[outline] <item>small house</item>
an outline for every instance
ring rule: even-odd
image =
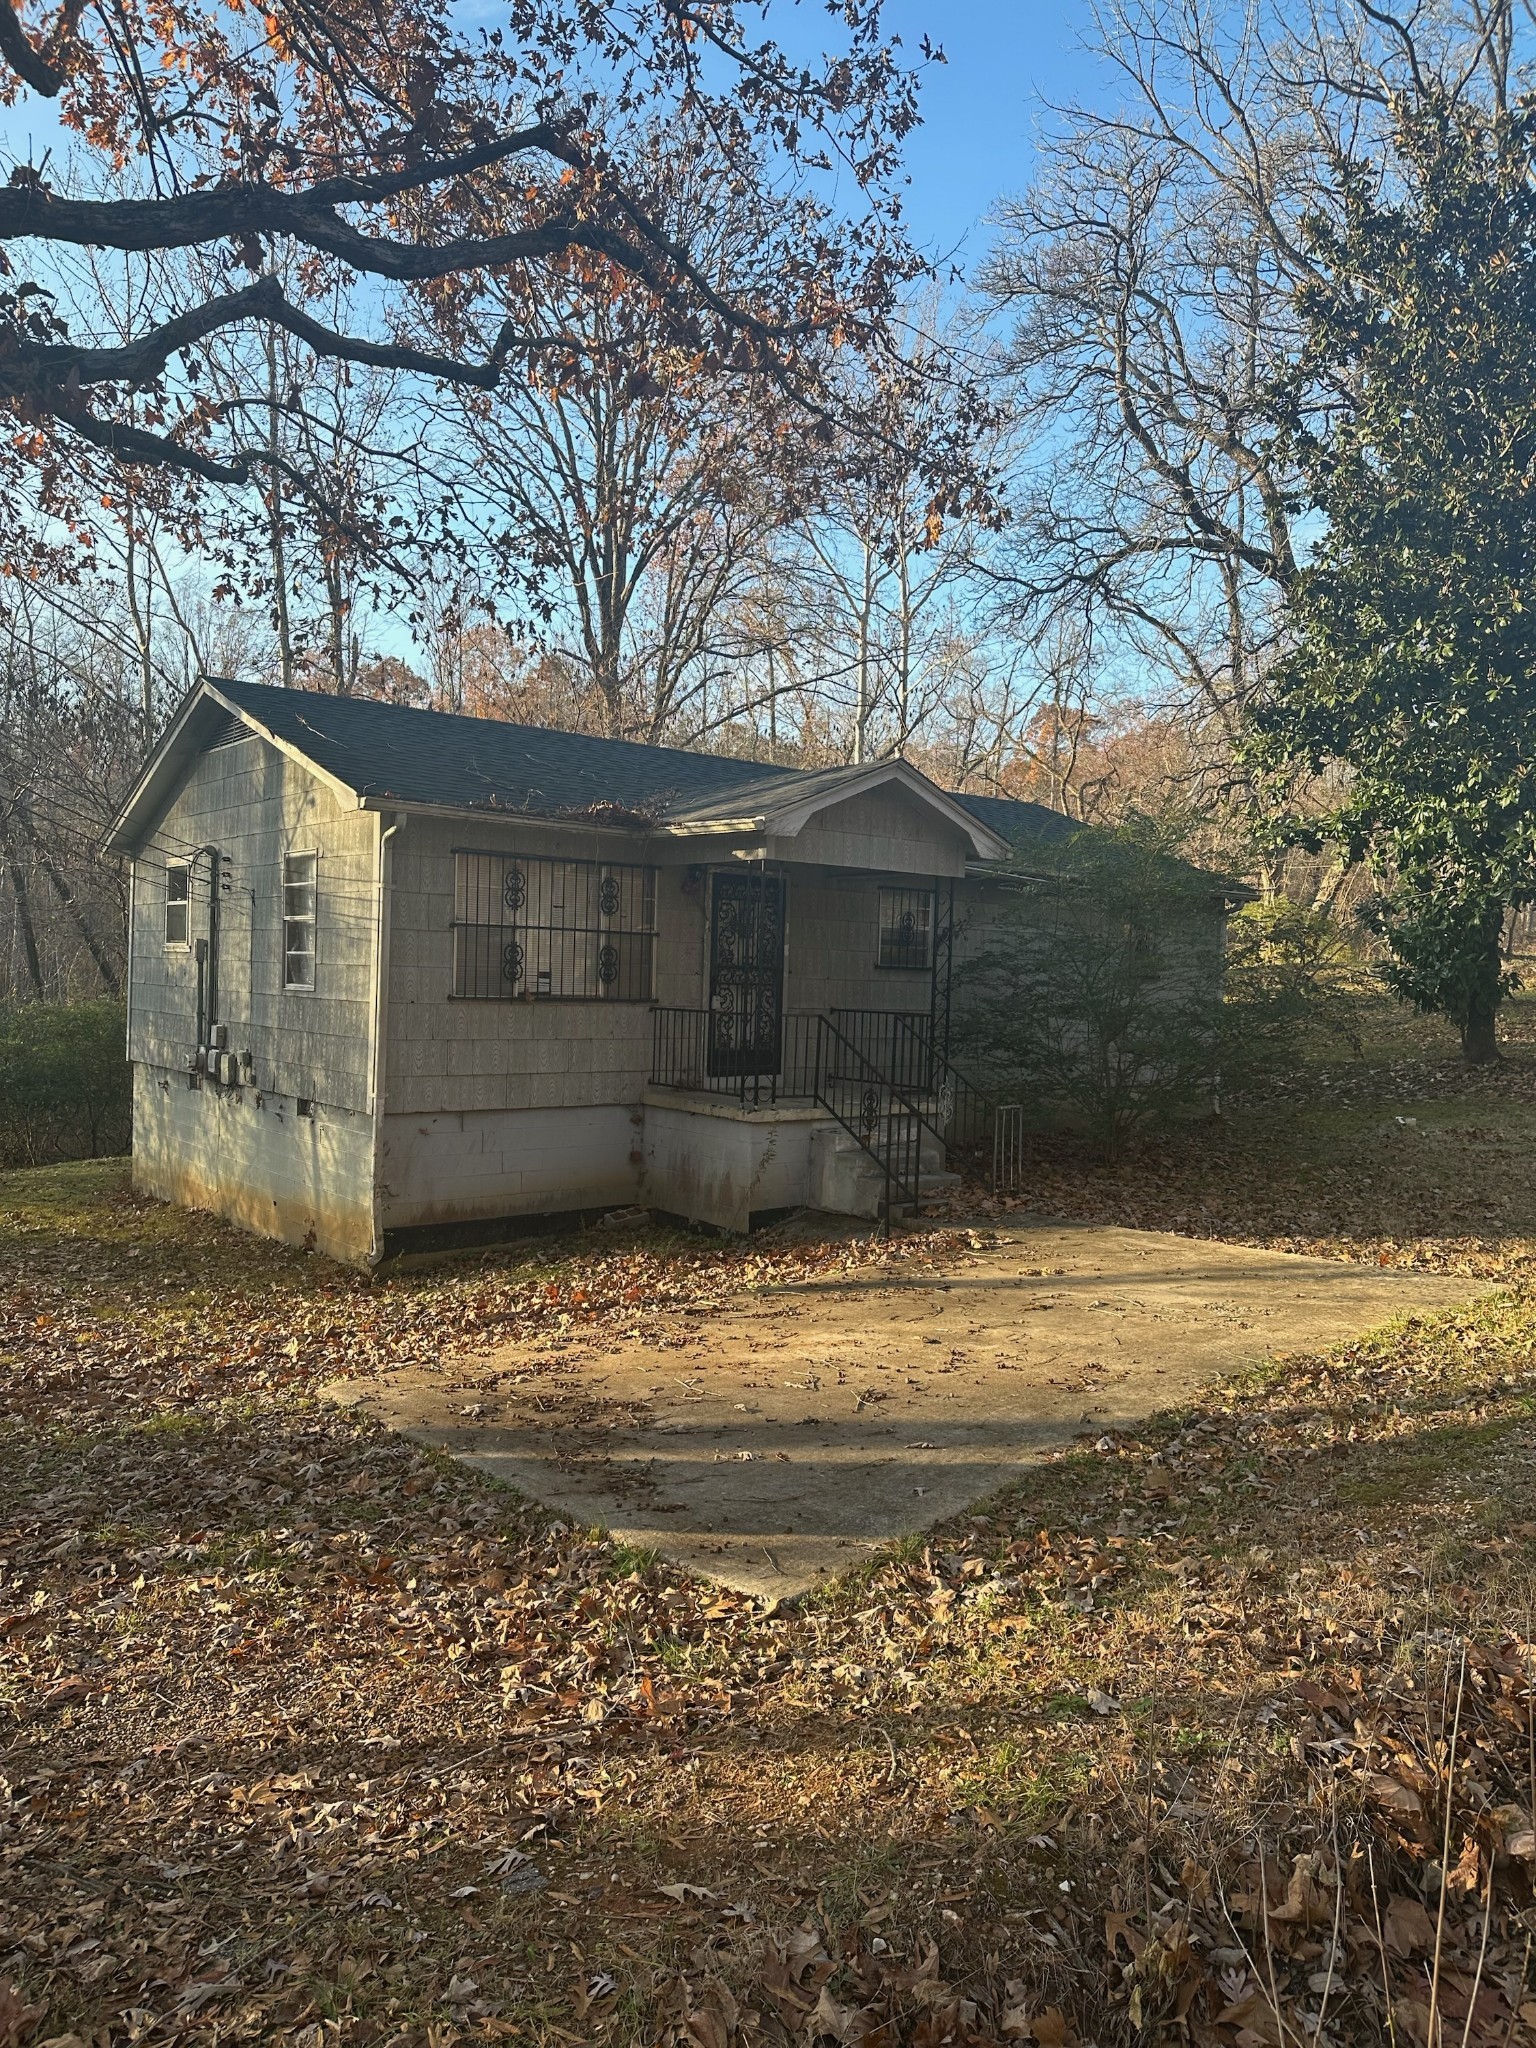
[[[493,1232],[513,1218],[642,1207],[733,1230],[803,1204],[870,1217],[916,1206],[944,1172],[955,1135],[984,1136],[989,1104],[948,1059],[952,968],[994,905],[1014,842],[1073,829],[1038,806],[945,791],[902,759],[813,771],[250,683],[205,679],[189,694],[141,773],[109,837],[131,864],[128,1050],[133,1069],[134,1179],[141,1189],[350,1261]]]

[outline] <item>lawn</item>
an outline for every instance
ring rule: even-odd
[[[896,1242],[788,1231],[739,1247],[683,1236],[545,1238],[374,1282],[135,1198],[113,1162],[0,1177],[0,2044],[166,2042],[677,2044],[1190,2042],[1233,2048],[1536,2041],[1533,1642],[1536,1632],[1536,1187],[1536,1033],[1521,1010],[1503,1069],[1464,1076],[1443,1039],[1385,1016],[1364,1060],[1326,1065],[1110,1170],[1041,1145],[1033,1198],[1057,1212],[1504,1279],[1498,1295],[1228,1388],[1136,1435],[1087,1440],[1028,1483],[788,1613],[770,1613],[549,1518],[470,1474],[316,1401],[322,1380],[541,1325],[635,1327],[788,1275],[965,1247],[957,1218]]]

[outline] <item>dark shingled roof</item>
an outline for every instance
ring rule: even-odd
[[[118,853],[139,850],[196,754],[233,739],[231,706],[365,802],[587,822],[603,826],[663,826],[684,834],[769,820],[809,799],[853,793],[890,768],[927,780],[911,763],[796,770],[722,756],[268,685],[208,677],[190,694],[148,760],[102,843]],[[929,783],[941,802],[976,819],[973,853],[1005,843],[1029,859],[1028,848],[1059,844],[1088,829],[1040,804],[943,790]],[[1216,898],[1241,901],[1252,894],[1243,884],[1208,874]]]
[[[751,784],[782,781],[785,771],[739,760],[495,720],[416,709],[365,699],[210,677],[216,691],[361,796],[452,808],[490,808],[546,816],[569,816],[604,804],[656,815],[710,801]]]
[[[210,678],[218,692],[361,796],[410,803],[567,817],[608,805],[669,821],[709,823],[805,796],[852,773],[845,768],[803,771],[680,749],[393,705],[375,700]],[[1073,821],[1033,803],[956,793],[955,801],[1010,843],[1068,837],[1077,829]]]
[[[985,795],[955,793],[955,800],[982,823],[1015,846],[1032,841],[1061,841],[1072,838],[1083,829],[1074,819],[1032,802]]]

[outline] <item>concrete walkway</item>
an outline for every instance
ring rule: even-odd
[[[1319,1261],[1153,1233],[1022,1219],[977,1233],[983,1248],[945,1264],[863,1272],[758,1291],[727,1312],[673,1316],[644,1336],[507,1346],[489,1355],[333,1384],[333,1399],[362,1405],[413,1438],[443,1448],[578,1522],[595,1524],[736,1587],[772,1597],[797,1593],[884,1543],[951,1515],[1014,1479],[1044,1452],[1084,1433],[1133,1424],[1266,1355],[1328,1347],[1402,1314],[1430,1312],[1488,1290],[1472,1280]]]

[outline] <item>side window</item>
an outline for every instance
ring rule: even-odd
[[[189,943],[190,893],[190,869],[186,863],[170,863],[165,869],[165,896],[164,941],[167,946],[185,947]]]
[[[882,887],[879,891],[879,934],[877,963],[880,968],[927,970],[932,963],[932,896],[931,891]]]
[[[286,989],[313,990],[315,986],[317,854],[311,852],[285,857],[283,872],[283,984]]]

